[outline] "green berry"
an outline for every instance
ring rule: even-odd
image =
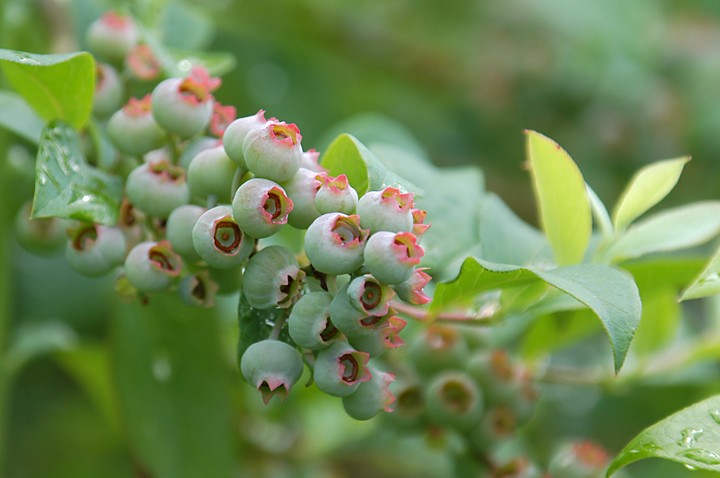
[[[289,308],[299,299],[305,274],[300,268],[294,253],[283,246],[273,245],[264,248],[252,256],[245,269],[243,277],[243,293],[249,304],[254,308],[265,309],[274,307]]]
[[[167,160],[163,160],[144,163],[134,169],[127,178],[126,185],[126,194],[131,203],[136,207],[149,215],[163,219],[168,217],[173,210],[189,202],[189,191],[186,183],[184,169],[173,165]]]
[[[394,412],[387,416],[392,422],[402,428],[413,428],[419,425],[423,425],[427,407],[425,396],[425,388],[420,383],[413,381],[399,380],[392,383],[389,388],[396,398],[394,405]]]
[[[424,328],[421,334],[411,343],[408,351],[411,361],[419,372],[430,375],[448,369],[463,369],[469,350],[464,338],[455,327],[434,323]]]
[[[389,385],[395,380],[395,375],[371,368],[371,380],[360,384],[357,390],[350,395],[343,397],[343,406],[348,415],[357,420],[368,420],[382,411],[390,412],[392,410],[391,406],[395,402],[395,398],[389,389]]]
[[[343,336],[330,319],[329,306],[332,300],[332,295],[326,292],[310,292],[301,297],[293,307],[288,320],[288,330],[291,338],[298,345],[309,350],[319,350],[327,347],[334,340],[338,339]]]
[[[299,170],[302,157],[301,137],[299,130],[295,124],[286,124],[285,122],[269,121],[261,127],[252,129],[248,132],[243,143],[243,155],[247,168],[257,177],[269,179],[276,182],[289,181]]]
[[[194,262],[200,260],[193,243],[192,232],[196,223],[206,210],[200,206],[188,204],[177,207],[172,211],[167,220],[166,225],[166,236],[173,248],[173,250],[189,261]]]
[[[124,261],[126,250],[126,244],[124,236],[118,228],[82,223],[68,230],[69,242],[66,248],[66,259],[73,269],[83,275],[91,277],[100,276],[108,273]]]
[[[381,191],[369,191],[359,199],[356,212],[360,215],[362,227],[369,229],[373,234],[379,231],[400,232],[409,232],[413,230],[413,216],[412,212],[414,204],[412,193],[402,193],[398,188],[388,187]]]
[[[373,358],[381,355],[387,351],[404,345],[404,341],[400,338],[399,334],[407,324],[407,322],[395,315],[395,311],[391,309],[390,313],[383,317],[373,317],[368,319],[378,319],[378,322],[372,326],[368,326],[364,334],[353,334],[347,337],[349,342],[355,349],[368,353]]]
[[[457,371],[449,371],[436,376],[429,385],[427,395],[428,414],[432,421],[442,425],[449,425],[464,431],[476,426],[483,413],[483,399],[481,391],[475,383],[467,374]]]
[[[178,292],[181,299],[184,303],[190,306],[205,307],[213,307],[215,296],[218,290],[218,286],[210,277],[208,271],[203,271],[196,274],[188,275],[182,279],[178,287]]]
[[[249,132],[253,129],[259,128],[265,125],[267,121],[264,116],[265,110],[259,110],[255,115],[239,118],[230,123],[223,134],[222,141],[224,147],[227,154],[237,166],[247,171],[247,168],[243,153],[243,144]]]
[[[219,139],[208,136],[201,136],[188,140],[180,155],[178,163],[181,167],[187,170],[192,160],[202,151],[216,147],[221,144]]]
[[[211,196],[221,203],[229,203],[231,199],[231,188],[237,167],[226,154],[222,146],[217,146],[210,149],[203,150],[192,159],[187,170],[187,183],[192,196],[206,201]]]
[[[100,118],[107,118],[122,106],[123,96],[123,87],[119,76],[115,68],[105,63],[98,62],[96,65],[96,79],[95,90],[92,107],[95,115]]]
[[[320,214],[315,204],[315,198],[317,191],[321,184],[317,177],[317,173],[304,168],[300,168],[296,175],[289,181],[286,182],[282,185],[287,195],[293,202],[293,209],[288,216],[288,223],[292,226],[299,229],[307,229],[310,225]]]
[[[357,277],[350,282],[347,289],[347,294],[350,304],[357,310],[368,316],[382,316],[388,313],[389,305],[390,300],[394,297],[395,293],[391,288],[383,284],[371,275],[367,274],[362,276]]]
[[[130,155],[141,156],[163,145],[165,138],[165,134],[155,121],[151,112],[150,97],[146,96],[142,99],[131,98],[123,108],[115,112],[110,119],[107,126],[108,136],[113,144],[122,152]]]
[[[338,341],[333,343],[329,347],[319,351],[315,362],[313,378],[316,384],[320,390],[333,396],[344,397],[351,394],[357,390],[361,383],[369,381],[371,377],[371,373],[367,366],[369,357],[367,353],[354,350],[347,342]]]
[[[466,370],[484,390],[488,403],[497,404],[502,404],[514,401],[521,393],[522,382],[520,378],[520,368],[505,350],[497,349],[488,352],[484,351],[473,354],[467,362]]]
[[[358,201],[358,195],[354,188],[350,186],[346,175],[342,174],[334,178],[324,173],[320,173],[315,177],[321,182],[321,186],[317,191],[315,202],[318,211],[322,214],[334,212],[340,212],[346,214],[351,214],[355,213]]]
[[[413,268],[417,265],[424,254],[424,250],[417,244],[415,236],[409,232],[396,233],[381,231],[371,235],[366,244],[364,253],[365,265],[372,275],[384,283],[395,285],[410,279],[413,272]]]
[[[280,186],[274,182],[266,179],[254,178],[242,184],[236,192],[232,202],[233,214],[243,230],[253,237],[258,238],[268,237],[276,233],[288,220],[288,215],[293,209],[294,205]]]
[[[424,272],[427,268],[415,268],[408,279],[394,286],[394,289],[400,299],[408,303],[416,305],[424,305],[431,301],[430,297],[424,292],[424,288],[427,286],[431,279],[430,275]]]
[[[596,444],[588,441],[577,441],[562,445],[551,460],[548,469],[553,478],[604,478],[607,467],[609,463],[609,458],[607,453],[603,448]]]
[[[86,39],[90,50],[100,57],[112,62],[120,64],[129,51],[138,41],[139,36],[137,28],[132,18],[116,12],[107,12],[100,18],[96,20],[88,27]]]
[[[130,251],[125,260],[124,268],[126,277],[129,283],[141,293],[159,292],[167,289],[178,279],[182,266],[181,257],[174,253],[168,241],[159,242],[144,242],[137,245]]]
[[[65,246],[67,241],[65,231],[67,224],[65,220],[55,217],[30,219],[32,203],[27,201],[18,211],[15,220],[15,234],[19,244],[27,251],[39,255],[47,255],[52,254],[60,250]]]
[[[212,208],[205,212],[199,217],[192,230],[192,240],[194,248],[198,255],[212,267],[220,269],[231,269],[243,263],[251,254],[255,245],[255,241],[243,231],[233,217],[231,206],[222,205]]]
[[[292,387],[299,379],[302,374],[303,368],[302,358],[298,350],[286,343],[276,340],[264,340],[253,344],[246,350],[242,356],[240,365],[243,376],[247,381],[258,389],[266,405],[275,395],[284,400]]]
[[[368,233],[360,227],[360,218],[356,215],[346,215],[339,213],[331,213],[320,216],[311,224],[306,233],[304,246],[306,254],[314,268],[322,273],[335,275],[352,273],[363,264],[363,253]]]
[[[210,267],[207,270],[211,279],[218,287],[217,294],[221,295],[232,294],[237,292],[241,288],[242,282],[243,266],[239,265],[229,269],[221,269]]]

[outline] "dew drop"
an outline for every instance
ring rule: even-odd
[[[172,366],[170,360],[168,356],[164,354],[158,354],[154,359],[152,365],[152,372],[153,376],[157,381],[162,382],[167,382],[171,378],[172,374]]]
[[[710,418],[717,424],[720,425],[720,410],[710,410],[709,413]]]
[[[696,468],[688,464],[684,464],[684,467],[687,469],[691,471],[695,471],[696,469]]]
[[[706,465],[720,465],[720,455],[711,451],[703,449],[697,448],[692,448],[682,451],[677,454],[678,457],[692,460],[699,463]]]
[[[678,445],[685,447],[689,447],[694,445],[700,438],[704,434],[704,430],[700,429],[688,428],[681,431],[681,438],[677,441]]]

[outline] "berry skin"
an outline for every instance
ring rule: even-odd
[[[279,182],[289,181],[298,172],[302,158],[301,137],[298,127],[294,124],[289,124],[270,120],[263,127],[251,129],[248,133],[243,143],[243,156],[247,167],[255,176]]]
[[[86,39],[90,50],[100,57],[112,62],[119,64],[124,59],[128,52],[138,41],[138,33],[137,28],[132,18],[116,12],[108,12],[91,24],[88,29]]]
[[[334,178],[324,173],[320,173],[315,177],[323,184],[317,191],[315,202],[318,211],[322,214],[334,212],[340,212],[346,214],[353,214],[356,209],[358,201],[358,195],[354,188],[350,186],[346,175],[342,174]]]
[[[371,373],[367,365],[370,356],[366,353],[354,350],[348,343],[339,341],[333,343],[327,348],[319,351],[315,364],[313,377],[316,384],[320,390],[333,396],[342,397],[348,396],[357,390],[361,383],[369,381],[371,377]]]
[[[156,161],[143,163],[132,171],[126,180],[126,194],[131,203],[136,207],[151,216],[162,218],[167,218],[174,209],[189,202],[189,191],[186,183],[185,172],[182,168],[173,165],[168,161],[164,159]]]
[[[301,297],[293,307],[288,320],[288,328],[290,336],[297,345],[310,350],[319,350],[328,347],[332,340],[336,340],[343,336],[330,320],[329,307],[333,296],[325,291],[308,293]]]
[[[425,388],[418,382],[395,381],[391,384],[390,388],[396,399],[394,403],[394,412],[387,417],[392,420],[393,424],[397,425],[403,428],[413,428],[419,425],[423,425],[425,420],[426,408]]]
[[[80,274],[90,277],[100,276],[108,273],[123,262],[125,257],[126,247],[125,237],[118,228],[83,223],[68,230],[69,242],[66,248],[66,258],[71,267]]]
[[[231,189],[233,180],[237,167],[226,154],[221,145],[199,152],[190,163],[187,172],[187,183],[192,196],[205,200],[211,196],[215,196],[220,203],[228,203],[231,199]]]
[[[505,350],[497,349],[489,352],[481,352],[473,354],[467,362],[466,370],[482,388],[485,392],[488,403],[499,404],[510,403],[520,398],[522,383],[520,376],[520,369]]]
[[[233,217],[231,207],[223,205],[212,208],[205,212],[199,217],[192,230],[192,240],[195,251],[209,266],[220,269],[230,269],[239,265],[247,259],[252,252],[255,244],[254,239],[245,234]]]
[[[360,227],[360,218],[356,215],[346,215],[339,213],[329,213],[321,216],[314,221],[307,230],[304,243],[306,255],[316,270],[326,274],[343,274],[352,273],[363,264],[363,254],[368,232]]]
[[[200,273],[189,275],[182,279],[178,287],[178,292],[181,299],[184,303],[190,306],[203,307],[213,307],[215,300],[215,296],[218,290],[218,286],[210,277],[208,271],[202,271]]]
[[[137,245],[129,252],[124,265],[126,278],[130,284],[142,293],[160,292],[169,288],[179,276],[182,266],[182,261],[178,255],[173,252],[169,242],[165,240],[158,242],[144,242]]]
[[[221,142],[216,138],[205,136],[201,136],[188,141],[178,160],[178,164],[182,167],[187,170],[192,160],[202,151],[221,145]]]
[[[298,350],[286,343],[276,340],[265,340],[252,344],[243,354],[240,365],[243,376],[250,383],[257,388],[261,395],[264,403],[267,404],[275,395],[284,400],[292,387],[299,379],[302,374],[303,368],[302,358]]]
[[[423,331],[410,346],[408,351],[410,358],[419,372],[430,375],[448,369],[462,369],[467,359],[468,346],[464,338],[455,327],[435,323],[426,327]]]
[[[112,143],[123,153],[136,156],[141,156],[162,146],[165,140],[165,134],[155,121],[151,111],[151,99],[148,95],[142,99],[130,98],[127,104],[113,114],[110,119],[107,126],[107,133]]]
[[[204,213],[205,209],[199,206],[189,204],[180,206],[172,211],[167,220],[166,227],[166,236],[175,251],[184,258],[192,262],[200,260],[200,257],[194,247],[192,233],[194,227],[198,220]]]
[[[273,245],[264,248],[252,256],[245,269],[243,276],[243,294],[251,306],[258,309],[266,309],[274,307],[289,308],[298,300],[305,274],[299,267],[296,257],[290,250],[282,246]]]
[[[19,209],[15,219],[15,234],[19,244],[27,251],[39,255],[45,255],[52,254],[60,250],[65,246],[67,241],[65,231],[67,227],[67,221],[55,217],[30,219],[32,204],[29,200]]]
[[[242,169],[247,170],[247,166],[243,154],[243,144],[249,132],[253,129],[259,128],[265,125],[267,121],[264,116],[265,110],[260,110],[254,115],[235,119],[227,126],[222,137],[223,145],[228,156]]]
[[[395,285],[394,289],[400,299],[408,303],[416,305],[423,305],[429,303],[431,300],[429,296],[425,294],[423,289],[427,286],[432,277],[425,272],[426,268],[415,268],[408,279],[399,284]]]
[[[187,78],[171,78],[163,81],[156,86],[152,93],[152,109],[155,120],[166,131],[184,138],[189,138],[202,132],[209,126],[213,111],[213,105],[214,101],[211,93],[220,85],[220,79],[210,77],[205,69],[196,66]]]
[[[395,401],[395,398],[389,389],[389,385],[395,380],[395,375],[380,371],[373,368],[371,372],[372,377],[370,381],[362,383],[354,393],[343,398],[343,406],[348,415],[357,420],[368,420],[376,415],[383,410],[387,412],[392,411],[392,405]]]
[[[285,192],[279,185],[270,180],[258,178],[252,178],[241,185],[236,192],[232,202],[233,214],[241,228],[250,235],[257,238],[264,238],[275,234],[288,220],[288,214],[292,212],[294,205]]]
[[[316,206],[315,199],[318,190],[322,183],[317,178],[317,173],[301,167],[293,178],[282,185],[287,195],[293,202],[293,209],[288,216],[288,223],[292,226],[299,229],[307,229],[313,221],[321,215]]]
[[[347,296],[350,303],[355,309],[367,316],[382,316],[388,313],[389,305],[390,300],[394,297],[395,293],[391,288],[383,284],[374,277],[368,274],[352,279],[347,288]]]
[[[115,68],[105,63],[96,63],[96,82],[92,108],[95,115],[101,118],[107,118],[122,106],[123,90],[120,78]]]
[[[427,389],[427,402],[429,417],[435,422],[442,425],[449,425],[459,429],[466,430],[475,426],[483,414],[483,399],[481,390],[469,376],[460,371],[448,371],[434,378]]]
[[[415,236],[409,232],[394,233],[385,231],[381,231],[371,235],[367,242],[364,253],[365,265],[370,272],[378,279],[384,283],[393,285],[402,283],[411,277],[414,266],[418,265],[425,252],[417,243]]]
[[[378,318],[379,322],[365,333],[352,335],[348,337],[348,341],[355,349],[365,351],[373,358],[381,355],[388,350],[394,349],[404,345],[404,341],[398,336],[407,324],[407,322],[395,315],[391,308],[391,312],[386,316]]]
[[[304,152],[301,162],[301,167],[317,173],[326,172],[325,168],[319,165],[319,161],[320,153],[314,149],[309,150]]]
[[[601,478],[605,476],[605,471],[609,463],[609,458],[607,452],[601,447],[594,443],[587,441],[579,441],[563,444],[549,463],[548,470],[554,478]]]
[[[362,226],[370,230],[373,234],[379,231],[400,232],[410,232],[413,228],[413,219],[412,210],[413,204],[413,193],[401,193],[398,188],[389,187],[381,191],[369,191],[359,199],[356,212],[360,215]]]

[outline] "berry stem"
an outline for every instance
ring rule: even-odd
[[[240,186],[241,185],[244,174],[241,168],[237,168],[233,177],[233,179],[231,185],[231,192],[230,197],[232,198],[234,197],[237,190]]]
[[[421,307],[410,305],[396,300],[392,302],[392,307],[399,312],[413,319],[423,322],[435,321],[440,322],[482,326],[487,326],[491,325],[497,321],[496,315],[482,310],[477,312],[472,310],[449,312],[443,312],[433,313]]]
[[[288,318],[287,314],[281,314],[276,320],[271,331],[269,338],[271,340],[279,340],[280,335],[283,328]]]

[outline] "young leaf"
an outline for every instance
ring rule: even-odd
[[[621,231],[637,218],[659,202],[675,187],[685,165],[691,158],[687,156],[679,158],[656,162],[641,169],[635,174],[621,196],[613,212],[613,223],[616,230]]]
[[[122,191],[122,184],[119,178],[98,170],[87,163],[80,150],[80,142],[77,132],[68,125],[61,122],[50,122],[42,132],[36,164],[36,180],[32,212],[32,217],[59,217],[112,225],[117,222]]]
[[[44,123],[38,116],[36,112],[20,96],[15,93],[4,91],[0,91],[0,127],[3,127],[31,142],[37,144],[40,138]]]
[[[396,174],[384,166],[381,161],[360,142],[354,137],[348,134],[340,134],[330,145],[321,157],[321,164],[328,169],[329,174],[335,176],[341,174],[346,174],[350,183],[356,190],[360,196],[369,190],[379,190],[389,186],[397,187],[420,194],[420,188]]]
[[[611,245],[605,253],[605,257],[611,262],[617,262],[655,252],[669,251],[681,249],[705,243],[720,233],[720,201],[705,201],[682,206],[657,213],[633,225]]]
[[[685,289],[681,294],[680,301],[695,299],[712,296],[720,293],[720,248],[718,248],[702,270]]]
[[[75,129],[83,128],[91,113],[96,76],[94,59],[88,52],[81,52],[62,54],[43,55],[0,49],[0,65],[7,79],[12,86],[37,112],[45,121],[60,120],[67,122]]]
[[[592,229],[591,209],[582,174],[569,155],[554,141],[534,131],[527,131],[527,152],[541,224],[555,254],[558,265],[567,265],[581,262],[590,240]]]
[[[490,290],[524,285],[542,281],[576,299],[591,309],[601,321],[610,340],[613,350],[616,373],[621,368],[628,350],[630,343],[641,317],[641,303],[637,286],[628,273],[612,267],[594,264],[569,266],[550,270],[542,270],[537,268],[488,263],[469,257],[465,261],[457,278],[452,281],[438,285],[431,308],[433,312],[471,303],[480,293]]]
[[[610,465],[606,475],[608,477],[620,469],[639,460],[655,457],[674,461],[698,469],[720,472],[720,395],[710,398],[686,408],[654,424],[640,433],[618,454]]]

